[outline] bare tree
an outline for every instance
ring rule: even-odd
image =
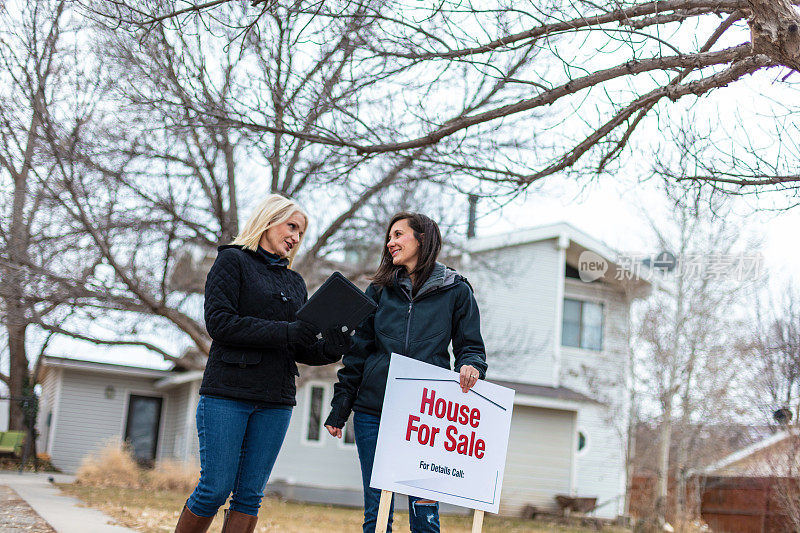
[[[361,63],[389,63],[379,86],[386,99],[356,116],[334,115],[336,120],[308,127],[247,116],[240,121],[252,128],[323,145],[341,147],[357,154],[404,153],[440,145],[448,157],[441,158],[455,167],[523,187],[544,177],[569,171],[611,171],[639,130],[652,131],[652,114],[682,115],[686,105],[752,75],[774,78],[766,70],[775,69],[782,85],[800,64],[800,15],[793,0],[672,0],[609,2],[558,0],[546,3],[497,1],[481,7],[450,1],[412,8],[400,3],[345,2],[305,3],[254,2],[243,8],[243,17],[235,26],[239,38],[271,40],[276,30],[264,31],[264,22],[281,9],[335,24],[370,16],[372,29],[353,42]],[[198,24],[212,24],[233,3],[223,0],[186,5],[182,3],[114,0],[86,7],[94,16],[110,18],[129,30],[155,32],[164,26],[183,32]],[[503,88],[502,99],[464,113],[459,101],[466,95],[473,75],[479,80],[492,76],[497,64],[526,50],[535,51],[537,60],[515,74]],[[689,175],[674,172],[675,179],[716,182],[730,181],[729,192],[739,188],[757,190],[779,188],[799,178],[782,166],[776,175],[748,171],[726,161],[726,167]],[[512,118],[539,119],[546,108],[549,118],[536,124],[549,134],[545,142],[528,128],[510,134],[502,128]],[[487,164],[471,162],[456,148],[463,144],[491,146],[496,155]],[[412,110],[407,120],[398,119],[396,108]],[[229,120],[209,110],[209,115]]]
[[[9,374],[0,376],[15,401],[11,401],[9,424],[12,429],[23,429],[23,414],[18,401],[23,396],[29,375],[29,356],[26,334],[35,314],[45,314],[53,308],[35,309],[31,298],[50,292],[40,281],[35,269],[54,262],[63,245],[45,231],[59,226],[53,224],[51,206],[42,181],[49,177],[48,165],[41,159],[42,125],[47,100],[56,98],[54,88],[62,74],[60,41],[64,2],[41,2],[34,5],[0,6],[0,57],[2,68],[2,96],[0,100],[0,182],[9,203],[4,202],[0,222],[0,300],[4,317],[3,324],[8,345]]]
[[[800,297],[791,283],[787,283],[784,290],[770,300],[769,304],[760,308],[758,300],[754,307],[749,339],[747,343],[743,343],[741,348],[754,361],[754,369],[752,378],[751,401],[761,419],[767,423],[775,423],[774,416],[778,410],[788,409],[788,413],[783,412],[779,415],[787,422],[791,419],[797,420],[800,416]]]
[[[439,148],[424,147],[407,154],[367,156],[282,133],[286,128],[327,128],[343,115],[352,121],[381,96],[367,94],[390,69],[385,63],[363,66],[354,43],[366,42],[377,16],[358,13],[332,21],[316,19],[308,14],[276,7],[235,48],[232,44],[243,15],[236,7],[222,13],[207,27],[197,27],[193,33],[159,26],[139,38],[95,25],[94,49],[103,51],[97,58],[104,90],[87,96],[93,111],[68,131],[56,121],[46,123],[48,149],[59,180],[53,199],[82,230],[102,260],[81,286],[93,288],[73,301],[71,324],[105,313],[119,323],[120,339],[106,339],[42,321],[40,326],[55,333],[106,344],[138,344],[187,366],[202,367],[203,359],[181,359],[178,350],[141,337],[142,319],[153,328],[177,328],[202,355],[211,342],[200,319],[200,300],[174,284],[174,268],[189,244],[204,251],[231,240],[238,233],[239,213],[268,191],[288,194],[322,209],[312,210],[313,222],[306,251],[296,266],[314,283],[333,257],[338,263],[366,236],[369,248],[379,244],[390,207],[432,205],[448,182],[450,166],[439,164]],[[491,105],[530,56],[525,51],[507,65],[498,65],[496,71],[506,73],[486,80],[462,105],[464,113]],[[274,125],[264,129],[245,123],[245,118],[260,117]],[[256,31],[270,34],[270,38],[254,38]],[[476,160],[489,155],[476,152]]]
[[[660,248],[673,254],[678,259],[675,270],[658,277],[654,293],[644,305],[636,332],[635,384],[640,402],[652,402],[658,422],[658,460],[656,494],[656,519],[663,524],[668,513],[673,514],[667,507],[669,476],[674,473],[676,483],[676,519],[685,520],[687,479],[693,464],[690,457],[697,435],[707,424],[730,420],[737,411],[734,404],[738,351],[733,347],[744,316],[736,308],[750,282],[760,274],[748,262],[758,260],[758,256],[741,243],[738,228],[711,213],[699,196],[689,202],[673,196],[672,210],[676,220],[667,224],[650,222]],[[674,451],[671,470],[670,449]],[[674,434],[681,437],[675,441],[671,440]]]

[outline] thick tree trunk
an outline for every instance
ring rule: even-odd
[[[754,52],[767,55],[776,62],[796,70],[800,70],[800,13],[789,0],[748,0],[752,10],[749,22]]]
[[[24,295],[26,280],[25,270],[22,266],[28,263],[28,248],[31,229],[25,211],[29,193],[27,180],[32,166],[42,114],[41,105],[44,99],[44,90],[40,87],[33,99],[31,119],[21,171],[17,172],[10,168],[14,182],[14,192],[9,233],[8,259],[12,267],[5,272],[0,287],[0,292],[5,300],[5,306],[7,315],[6,324],[8,336],[10,361],[9,376],[9,388],[11,397],[20,398],[29,376],[28,360],[26,351],[25,334],[29,321],[24,302]],[[24,430],[24,417],[18,401],[9,401],[9,429]]]
[[[23,270],[17,266],[24,264],[27,254],[28,228],[25,222],[24,210],[27,197],[26,181],[28,173],[27,168],[15,176],[15,186],[10,227],[9,252],[9,261],[13,267],[4,273],[2,284],[2,294],[5,300],[6,320],[10,359],[9,378],[10,396],[18,398],[22,396],[25,379],[28,373],[28,361],[26,352],[25,337],[28,321],[23,301],[25,276]],[[9,404],[9,429],[20,430],[24,427],[22,413],[19,404],[13,400]],[[35,118],[31,125],[31,134],[36,126]],[[32,150],[33,141],[29,139],[29,151]]]
[[[9,344],[10,360],[9,393],[15,399],[9,402],[9,430],[25,430],[24,417],[19,400],[24,394],[24,389],[29,370],[25,341],[25,333],[27,326],[24,313],[20,316],[19,310],[9,312],[7,318],[8,322],[7,329]]]

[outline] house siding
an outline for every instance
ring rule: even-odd
[[[570,494],[570,481],[574,458],[573,447],[576,412],[522,406],[516,405],[513,412],[500,506],[500,514],[516,516],[520,515],[525,507],[530,505],[540,509],[555,510],[555,494]]]
[[[297,405],[293,411],[291,420],[284,443],[270,477],[270,483],[284,483],[333,489],[347,489],[360,490],[362,486],[359,462],[355,445],[345,445],[342,440],[331,437],[323,427],[320,442],[308,443],[305,438],[310,392],[311,386],[322,386],[325,390],[323,401],[323,421],[330,409],[329,405],[332,393],[332,382],[320,381],[311,381],[299,388],[297,396]]]
[[[189,393],[189,403],[190,407],[187,413],[187,417],[186,431],[189,439],[188,446],[188,458],[196,460],[199,464],[199,439],[196,426],[196,420],[195,415],[199,398],[199,393],[200,381],[193,383]]]
[[[554,349],[558,300],[559,290],[556,282],[562,269],[560,252],[556,247],[555,239],[473,254],[462,269],[474,288],[481,315],[482,333],[486,347],[489,378],[500,379],[552,386],[557,364],[557,354]]]
[[[183,451],[180,447],[183,436],[183,428],[188,401],[186,394],[187,385],[176,387],[164,392],[165,397],[169,399],[166,405],[163,409],[162,415],[164,419],[162,441],[162,446],[160,446],[157,455],[158,459],[180,459]]]
[[[628,424],[628,402],[627,381],[629,360],[628,353],[628,305],[622,293],[606,285],[585,283],[567,278],[565,282],[565,298],[603,303],[603,351],[595,351],[561,346],[561,384],[597,400],[600,404],[588,405],[580,410],[578,418],[578,430],[583,432],[587,439],[587,447],[577,456],[576,489],[577,496],[597,497],[604,504],[594,513],[599,516],[612,518],[624,513],[625,477],[625,464]]]
[[[171,430],[173,438],[172,442],[165,444],[163,457],[190,463],[199,463],[199,442],[197,432],[195,415],[198,399],[199,381],[183,384],[170,390],[170,398],[176,404],[175,417],[172,421],[172,426]]]
[[[58,371],[49,370],[45,375],[40,384],[42,388],[39,402],[39,411],[37,419],[37,427],[39,434],[37,440],[37,451],[49,453],[48,444],[55,419],[56,401],[56,397],[59,379]]]
[[[127,412],[128,398],[131,393],[164,397],[164,393],[153,390],[153,379],[91,373],[64,369],[62,373],[62,377],[57,428],[52,444],[51,456],[54,466],[67,473],[74,473],[85,456],[97,450],[110,440],[120,441],[124,433]],[[161,427],[157,451],[162,446],[165,420],[164,412],[169,409],[169,400],[165,397],[162,407]],[[105,398],[105,388],[110,385],[115,389],[114,398]]]

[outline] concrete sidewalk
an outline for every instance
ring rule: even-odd
[[[80,501],[72,497],[63,495],[60,490],[48,481],[48,477],[53,477],[56,483],[70,483],[74,480],[73,476],[49,473],[25,473],[21,474],[5,471],[0,473],[0,485],[9,486],[23,499],[47,522],[59,533],[136,533],[135,530],[115,525],[112,518],[99,511],[85,507],[80,507]]]

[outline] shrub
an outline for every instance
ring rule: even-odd
[[[104,487],[139,488],[141,484],[141,470],[127,447],[121,446],[118,441],[112,440],[103,445],[99,450],[90,454],[84,458],[76,474],[76,483],[86,485]]]
[[[144,485],[153,490],[173,490],[185,492],[189,492],[194,489],[199,479],[199,467],[195,465],[172,460],[165,460],[160,462],[151,470],[146,472],[144,478]]]
[[[89,486],[128,488],[141,488],[151,490],[170,490],[189,492],[196,486],[199,478],[199,466],[172,460],[159,461],[153,469],[144,469],[135,461],[128,446],[121,446],[117,440],[108,442],[96,452],[91,454],[84,459],[76,475],[76,483]]]

